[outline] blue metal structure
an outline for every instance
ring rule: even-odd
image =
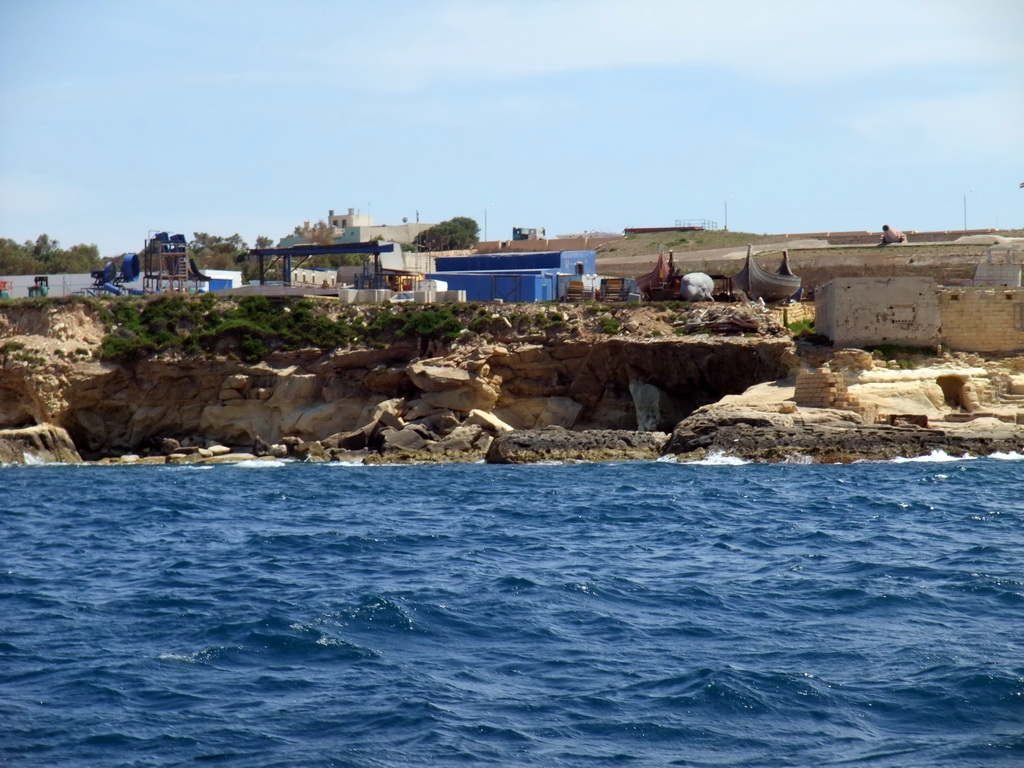
[[[556,251],[437,257],[435,261],[436,272],[429,277],[448,283],[450,290],[466,290],[467,300],[488,301],[499,299],[508,302],[533,302],[560,299],[559,281],[569,277],[596,274],[596,252],[592,250],[580,251]]]
[[[190,282],[195,283],[197,288],[199,281],[205,280],[188,256],[186,237],[182,234],[170,234],[166,232],[156,232],[146,243],[144,254],[144,272],[143,285],[146,292],[161,292],[165,290],[187,292]]]
[[[93,279],[93,285],[84,292],[94,296],[104,293],[119,295],[129,294],[140,295],[145,292],[140,289],[131,289],[124,287],[124,283],[131,283],[138,278],[141,270],[140,259],[136,253],[127,253],[122,259],[119,269],[113,261],[108,261],[103,268],[91,271],[90,274]]]
[[[366,254],[373,257],[373,264],[367,259],[361,281],[365,283],[356,287],[371,288],[382,288],[386,286],[379,258],[380,254],[394,252],[397,246],[393,243],[374,242],[321,245],[302,245],[284,248],[255,248],[249,250],[249,257],[257,257],[259,266],[260,284],[266,285],[266,271],[280,261],[282,265],[283,284],[290,287],[292,269],[297,268],[312,256],[339,254]],[[298,263],[293,264],[293,259],[298,259]],[[270,263],[265,262],[269,257]]]
[[[470,256],[454,256],[436,257],[435,266],[437,272],[479,272],[543,270],[555,270],[569,274],[596,274],[596,251],[590,250],[559,251],[493,254],[481,254]]]
[[[466,292],[466,300],[471,301],[491,301],[498,299],[508,303],[548,301],[556,298],[557,275],[554,271],[546,272],[497,272],[485,273],[463,272],[456,273],[448,272],[429,275],[427,279],[435,279],[447,283],[449,290],[461,290]]]

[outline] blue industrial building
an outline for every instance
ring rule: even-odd
[[[498,299],[507,302],[534,302],[555,300],[561,298],[570,279],[580,279],[584,275],[594,275],[596,271],[596,251],[589,250],[504,254],[486,254],[467,256],[436,257],[435,272],[428,277],[447,283],[449,290],[464,290],[468,301],[490,301]]]
[[[428,277],[447,283],[448,290],[465,291],[467,301],[491,301],[499,299],[505,302],[527,302],[550,301],[558,298],[557,287],[557,273],[551,272],[458,272],[435,273]]]
[[[434,269],[438,272],[477,272],[554,270],[564,274],[583,274],[592,275],[596,273],[596,250],[581,250],[498,254],[481,254],[469,256],[454,256],[436,257]]]

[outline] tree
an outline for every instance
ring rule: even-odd
[[[428,251],[453,250],[461,250],[470,248],[479,241],[480,228],[474,219],[466,217],[456,217],[433,226],[419,234],[414,241],[416,245]]]
[[[53,274],[68,273],[86,273],[99,266],[102,262],[97,245],[77,244],[66,250],[58,249],[49,253],[44,265],[47,273]]]
[[[194,238],[188,245],[189,255],[196,260],[198,267],[208,269],[233,269],[239,255],[244,256],[248,249],[247,244],[240,235],[236,233],[227,238],[202,232],[194,232]]]
[[[294,227],[293,236],[302,237],[306,243],[317,245],[332,245],[335,241],[335,231],[333,227],[321,219],[315,225],[309,226],[303,225]],[[321,266],[339,267],[345,265],[363,265],[365,254],[326,254],[317,257]]]
[[[61,249],[58,241],[51,239],[47,234],[42,234],[34,241],[27,241],[23,244],[4,238],[0,239],[0,274],[20,275],[35,274],[85,273],[103,266],[97,246],[81,244],[75,245],[68,249]]]
[[[22,245],[12,240],[4,238],[0,240],[0,274],[20,275],[33,273],[39,271],[40,263],[35,259],[30,242]]]
[[[308,223],[294,228],[293,235],[301,237],[308,243],[312,244],[327,245],[334,243],[334,228],[323,220],[319,220],[314,226],[309,226]]]
[[[41,234],[36,240],[32,248],[33,255],[37,260],[44,261],[51,255],[59,250],[59,242],[55,240],[51,240],[47,234]]]

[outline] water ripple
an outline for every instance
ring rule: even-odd
[[[7,467],[0,545],[0,763],[16,765],[148,766],[205,763],[238,766],[548,765],[827,766],[1018,765],[1024,758],[1024,644],[1019,616],[1024,599],[1024,511],[1018,500],[1024,462],[934,460],[835,466],[660,462],[600,465],[401,467],[219,466],[200,471],[153,467]]]

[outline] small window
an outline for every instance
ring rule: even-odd
[[[949,297],[951,301],[959,301],[960,299],[960,295],[958,294],[953,294]]]

